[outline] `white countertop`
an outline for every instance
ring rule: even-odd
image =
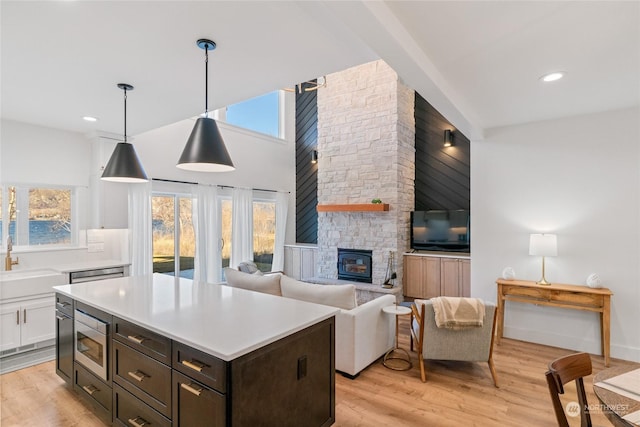
[[[335,315],[339,310],[335,308],[216,284],[195,283],[187,279],[178,279],[162,274],[152,276],[128,277],[53,287],[56,291],[143,327],[200,350],[226,361],[232,360]]]
[[[421,251],[419,252],[405,252],[404,255],[407,256],[418,256],[429,257],[450,258],[467,259],[471,259],[471,254],[469,253],[460,252],[428,251]]]
[[[131,264],[128,262],[116,260],[97,260],[95,261],[83,261],[56,265],[50,268],[57,270],[62,273],[68,273],[96,269],[108,268],[112,267],[127,266]]]

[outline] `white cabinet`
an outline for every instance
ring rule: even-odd
[[[20,324],[20,313],[21,305],[17,303],[15,304],[0,304],[0,323],[1,327],[0,344],[0,351],[2,351],[18,347],[20,346],[21,325]]]
[[[28,299],[9,303],[0,304],[1,331],[0,342],[0,351],[16,348],[49,340],[55,338],[55,301],[54,296],[52,293],[51,296]]]
[[[284,273],[289,276],[298,280],[303,280],[311,278],[316,275],[317,246],[300,244],[295,245],[285,245],[284,262]]]

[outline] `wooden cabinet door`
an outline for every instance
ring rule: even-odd
[[[404,295],[408,297],[418,298],[422,298],[423,288],[422,284],[423,280],[423,266],[422,257],[414,256],[405,256],[404,259],[403,286],[404,290]]]
[[[56,372],[70,384],[73,374],[73,353],[74,349],[73,334],[73,318],[70,317],[59,311],[56,314]]]
[[[460,260],[452,258],[441,258],[441,264],[442,268],[441,273],[441,292],[442,296],[456,297],[463,296],[460,287]]]
[[[226,425],[226,401],[225,396],[206,386],[174,370],[173,375],[173,425],[182,426],[222,427]]]
[[[55,338],[56,331],[54,319],[55,319],[55,301],[53,297],[35,300],[28,303],[23,303],[22,308],[22,316],[21,345],[27,345]]]
[[[460,286],[462,294],[461,296],[466,297],[470,297],[470,279],[471,281],[470,272],[470,260],[462,259],[459,264],[460,264]]]
[[[464,259],[443,258],[441,261],[442,273],[441,277],[442,281],[441,290],[443,296],[466,297],[470,297],[470,260]]]
[[[423,257],[423,289],[421,298],[428,299],[442,295],[441,294],[441,259],[437,257]]]
[[[20,304],[10,304],[2,304],[0,307],[0,351],[8,350],[9,349],[20,347],[20,332],[21,328],[20,321],[21,319]]]

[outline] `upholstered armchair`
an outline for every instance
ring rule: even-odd
[[[426,383],[426,375],[424,365],[424,360],[450,360],[488,363],[495,387],[498,387],[496,374],[492,358],[493,339],[495,331],[495,304],[485,303],[485,315],[482,327],[472,327],[459,330],[436,327],[434,308],[431,300],[416,300],[412,308],[411,337],[411,350],[415,343],[421,374],[422,381]]]

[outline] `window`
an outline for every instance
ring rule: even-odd
[[[7,214],[0,217],[2,236],[11,236],[14,246],[70,245],[77,243],[77,230],[73,218],[76,191],[72,188],[33,187],[16,185],[12,186],[2,187],[2,212]]]
[[[282,137],[280,129],[280,94],[278,90],[270,93],[250,99],[246,101],[228,106],[226,110],[226,122],[230,124],[248,129],[278,138]]]
[[[192,197],[175,194],[153,195],[152,200],[153,272],[158,272],[178,277],[193,278],[193,274],[195,250],[195,238],[192,217]]]
[[[225,197],[220,199],[220,219],[221,233],[220,235],[222,243],[221,253],[222,263],[222,268],[229,267],[230,262],[232,239],[231,235],[232,231],[232,199]],[[223,271],[223,274],[222,280],[225,280]]]
[[[261,201],[253,200],[253,243],[254,261],[260,270],[264,272],[271,271],[275,241],[275,231],[276,227],[275,214],[275,201]]]
[[[259,269],[264,272],[271,271],[275,241],[275,201],[271,200],[264,200],[255,198],[252,203],[253,213],[253,258]],[[232,244],[232,215],[233,205],[232,200],[228,195],[219,196],[220,217],[219,215],[220,227],[222,268],[229,267]],[[225,280],[223,270],[221,280]]]

